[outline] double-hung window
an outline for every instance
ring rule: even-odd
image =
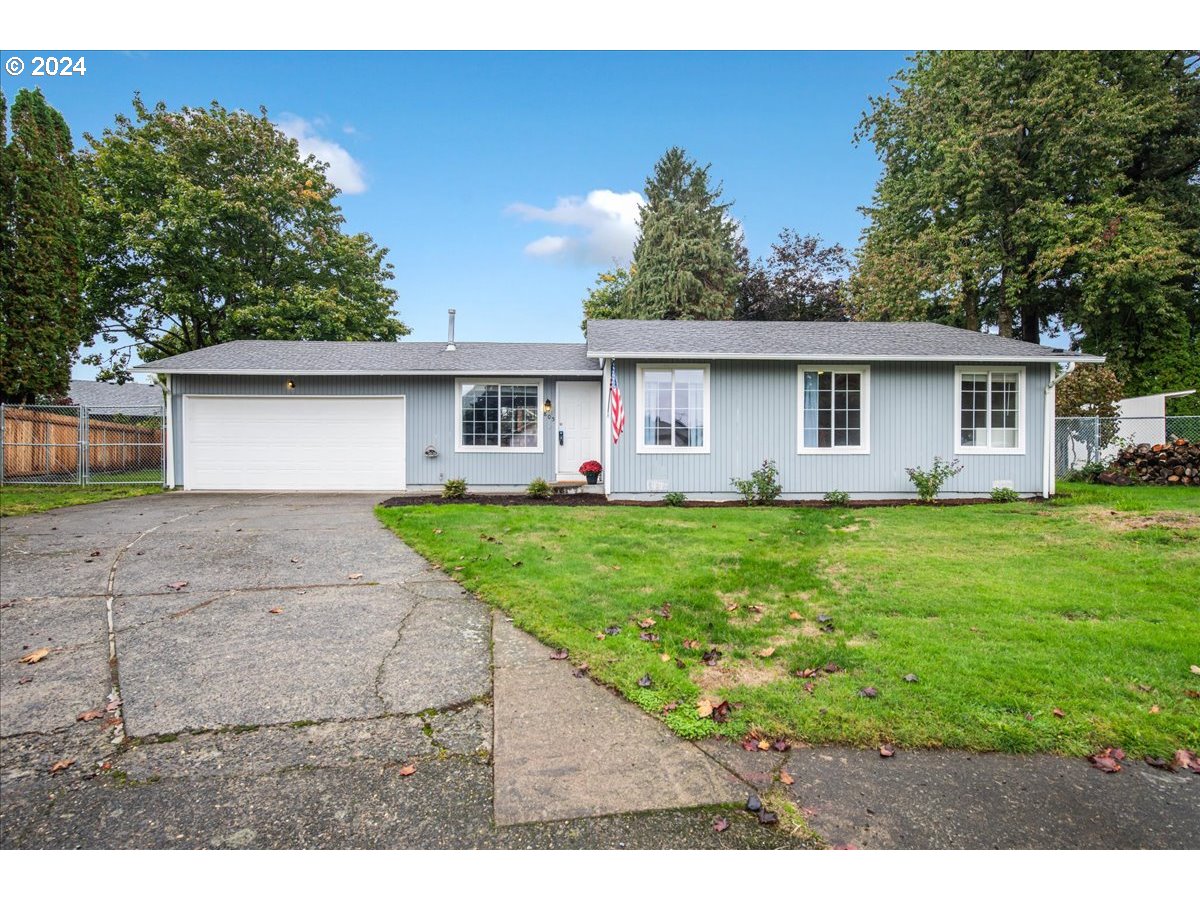
[[[801,365],[799,369],[799,453],[821,454],[832,453],[869,453],[869,389],[870,369],[866,366],[845,366],[825,367]]]
[[[640,419],[637,450],[644,453],[673,452],[709,452],[709,367],[698,365],[681,367],[645,365],[638,367],[638,392]]]
[[[537,452],[541,450],[541,427],[542,383],[538,381],[478,380],[459,379],[456,383],[458,431],[457,450],[462,452],[483,451]]]
[[[1019,367],[961,367],[956,367],[956,453],[1024,453],[1024,369]]]

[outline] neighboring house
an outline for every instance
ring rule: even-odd
[[[93,407],[103,411],[110,409],[127,410],[144,410],[148,408],[162,409],[164,405],[164,391],[159,385],[131,382],[121,385],[93,381],[71,380],[68,395],[71,404],[86,407]]]
[[[168,483],[194,489],[401,491],[432,488],[461,477],[475,490],[525,487],[532,479],[579,480],[578,465],[592,457],[604,463],[604,491],[612,498],[654,499],[675,490],[694,498],[735,499],[731,478],[744,477],[767,457],[777,461],[785,498],[819,498],[834,489],[864,498],[913,496],[905,467],[930,465],[935,456],[961,458],[965,469],[945,486],[946,495],[977,496],[1006,485],[1028,496],[1052,492],[1053,383],[1062,365],[1103,359],[929,323],[590,321],[585,344],[453,343],[453,317],[449,343],[363,343],[239,341],[187,353],[139,367],[165,376],[168,384]],[[617,444],[611,441],[608,388],[616,366],[627,424]]]

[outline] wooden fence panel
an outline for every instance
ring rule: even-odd
[[[62,480],[79,472],[80,417],[78,412],[63,412],[27,407],[4,407],[3,471],[5,479],[24,478],[54,478]],[[106,410],[102,413],[88,415],[86,433],[88,470],[95,473],[133,472],[161,467],[163,451],[163,431],[160,417]],[[110,421],[116,415],[145,420],[141,423]]]

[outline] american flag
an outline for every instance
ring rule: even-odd
[[[611,365],[610,372],[610,406],[612,441],[616,444],[625,426],[625,414],[623,406],[621,393],[618,384],[617,365],[614,359]]]

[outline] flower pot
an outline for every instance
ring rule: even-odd
[[[589,485],[594,485],[598,483],[598,473],[587,473],[585,476]]]

